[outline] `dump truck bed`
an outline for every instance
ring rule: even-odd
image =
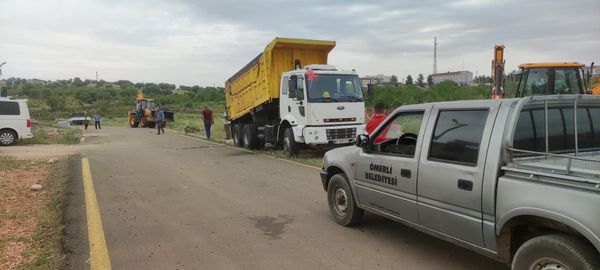
[[[295,69],[295,61],[299,60],[301,66],[312,64],[327,64],[328,53],[335,47],[335,41],[330,41],[284,38],[275,38],[270,44],[266,46],[265,50],[225,82],[226,88],[225,94],[226,98],[228,115],[233,120],[237,119],[247,114],[254,108],[262,104],[271,102],[279,98],[280,81],[281,73]]]

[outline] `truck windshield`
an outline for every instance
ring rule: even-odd
[[[575,68],[535,68],[524,72],[518,90],[518,97],[523,97],[537,95],[570,94],[580,94],[584,93],[579,69]]]
[[[315,103],[322,102],[320,103],[331,102],[360,102],[364,101],[359,81],[358,76],[354,75],[319,74],[314,74],[311,76],[307,76],[306,85],[307,85],[308,101]]]

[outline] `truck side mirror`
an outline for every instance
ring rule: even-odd
[[[360,147],[366,150],[370,149],[371,143],[370,138],[368,135],[364,134],[359,134],[356,139],[356,146],[359,147]]]
[[[288,97],[291,98],[296,98],[297,82],[297,75],[291,75],[288,81]]]

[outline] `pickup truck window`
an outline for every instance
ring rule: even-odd
[[[540,152],[546,152],[545,139],[545,117],[543,108],[523,110],[520,114],[515,132],[513,146],[518,149]],[[573,108],[550,108],[548,111],[548,151],[553,152],[570,152],[575,150],[575,130]],[[577,125],[578,147],[580,150],[600,148],[600,108],[584,107],[577,108]]]
[[[430,147],[429,158],[431,160],[475,166],[477,165],[478,154],[483,132],[487,118],[488,110],[453,110],[449,111],[441,111],[438,117]]]
[[[20,115],[20,112],[19,103],[15,101],[0,101],[0,115]]]
[[[421,126],[424,113],[423,111],[416,111],[414,112],[402,112],[395,115],[393,119],[385,124],[375,136],[373,142],[374,142],[373,153],[390,154],[405,156],[410,157],[414,157],[416,143]]]

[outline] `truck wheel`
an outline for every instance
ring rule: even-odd
[[[299,151],[299,146],[297,142],[295,141],[293,131],[291,127],[285,130],[283,144],[284,150],[289,157],[293,157],[297,155]]]
[[[148,128],[155,128],[156,127],[156,123],[153,122],[148,124]]]
[[[600,257],[596,251],[589,245],[577,238],[566,235],[543,235],[529,240],[519,247],[515,255],[512,265],[512,270],[550,270],[554,269],[569,270],[595,270],[600,269]]]
[[[232,130],[232,138],[235,146],[241,147],[242,137],[242,125],[240,124],[234,124]]]
[[[243,126],[243,143],[244,147],[251,149],[257,149],[258,147],[258,134],[257,126],[253,124],[248,124]]]
[[[0,145],[5,146],[9,146],[15,144],[17,140],[17,134],[14,132],[10,130],[4,130],[0,131]]]
[[[348,182],[342,173],[332,176],[328,185],[327,192],[329,209],[335,220],[339,224],[345,226],[350,226],[358,224],[362,218],[364,211],[357,206]]]
[[[139,123],[136,118],[135,115],[131,115],[129,118],[129,123],[131,128],[137,128],[139,125]]]

